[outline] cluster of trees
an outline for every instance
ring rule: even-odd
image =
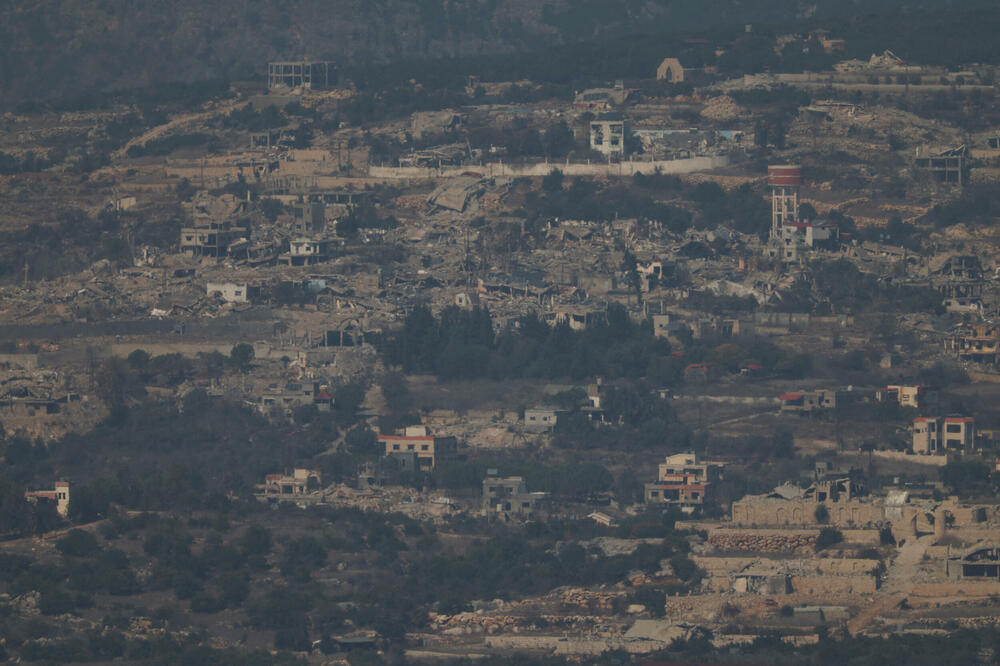
[[[402,367],[408,373],[433,373],[446,380],[469,379],[487,377],[499,379],[530,377],[581,379],[597,375],[608,377],[632,376],[639,377],[655,372],[657,366],[667,362],[670,349],[665,340],[653,337],[651,327],[634,323],[623,306],[612,303],[605,316],[582,331],[574,331],[566,324],[550,326],[533,313],[521,318],[515,326],[496,336],[488,309],[479,307],[466,311],[453,306],[444,309],[438,318],[425,306],[417,306],[406,317],[403,327],[385,342],[384,351],[389,361]]]

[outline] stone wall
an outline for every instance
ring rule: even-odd
[[[755,499],[736,501],[732,506],[732,521],[734,525],[743,526],[824,526],[816,520],[815,514],[817,507],[820,503],[812,500]],[[885,520],[883,505],[853,500],[835,502],[824,502],[830,518],[826,524],[843,527],[854,525],[858,526],[879,523]]]
[[[468,174],[477,174],[483,177],[542,177],[556,169],[560,170],[567,176],[584,176],[629,177],[639,173],[650,175],[658,171],[665,174],[679,174],[710,170],[729,165],[730,159],[728,155],[695,157],[683,159],[633,162],[584,164],[562,163],[540,163],[525,165],[511,165],[500,162],[466,166],[437,168],[369,166],[369,178],[415,179],[427,179],[456,177]]]
[[[803,548],[813,548],[819,532],[789,531],[744,531],[716,530],[708,535],[708,544],[720,550],[738,552],[777,553],[794,551]]]

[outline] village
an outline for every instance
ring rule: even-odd
[[[775,39],[773,54],[822,52],[827,70],[731,74],[724,65],[733,45],[692,42],[645,65],[646,77],[563,91],[529,80],[498,81],[471,74],[439,104],[390,111],[331,60],[261,61],[259,76],[200,104],[159,114],[127,104],[77,111],[6,112],[0,119],[0,153],[21,166],[0,176],[0,425],[7,513],[0,550],[4,605],[15,616],[65,616],[99,633],[105,608],[144,593],[163,613],[123,607],[122,635],[138,641],[135,622],[192,627],[203,621],[214,646],[289,650],[309,664],[368,652],[392,664],[524,655],[589,662],[604,655],[792,654],[834,641],[938,637],[995,627],[1000,610],[1000,272],[995,199],[1000,190],[1000,116],[995,107],[997,64],[965,63],[960,69],[914,63],[884,48],[867,59],[848,57],[849,43],[825,29]],[[37,584],[15,558],[62,563],[68,533],[98,535],[137,572],[132,592],[74,587],[72,566],[56,587]],[[413,587],[392,627],[361,612],[381,584],[477,571],[477,556],[496,593],[468,581],[434,600]],[[245,594],[227,607],[222,564],[204,564],[192,584],[178,573],[191,562],[228,549],[241,552]],[[285,594],[318,594],[290,625],[260,609],[278,598],[260,587],[278,579]],[[275,535],[259,553],[226,531],[261,526]],[[40,655],[57,638],[24,635],[6,654],[30,644]],[[61,607],[45,603],[62,584],[78,595]]]

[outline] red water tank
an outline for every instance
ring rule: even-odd
[[[800,186],[802,183],[802,178],[801,167],[796,165],[773,165],[768,167],[768,175],[769,185],[773,187],[781,187]]]

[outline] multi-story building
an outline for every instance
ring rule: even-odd
[[[292,89],[296,88],[315,89],[324,89],[336,86],[339,80],[339,70],[334,62],[287,61],[289,62],[268,62],[268,89]]]
[[[415,467],[421,471],[432,471],[440,459],[449,459],[457,456],[457,441],[455,437],[438,437],[430,435],[426,426],[411,426],[406,428],[403,435],[378,435],[378,441],[384,448],[385,457],[415,458]]]
[[[492,475],[483,480],[483,511],[488,515],[501,515],[507,518],[514,516],[525,518],[534,517],[539,502],[547,497],[547,493],[539,492],[528,492],[523,477],[509,477],[503,478]]]
[[[975,324],[961,324],[945,341],[945,349],[954,353],[959,360],[970,361],[987,364],[996,364],[1000,355],[1000,325],[989,323],[979,323]]]
[[[55,503],[57,512],[63,517],[67,517],[70,501],[69,482],[65,481],[56,481],[52,490],[26,491],[24,497],[30,502],[35,503],[39,500],[47,501]]]
[[[967,453],[976,450],[975,429],[975,420],[971,417],[919,417],[914,420],[913,429],[912,448],[915,453],[924,454]]]
[[[688,512],[702,505],[711,494],[713,484],[722,477],[725,464],[720,462],[700,461],[695,453],[683,453],[666,457],[665,462],[658,466],[658,481],[645,484],[645,499],[647,503],[661,503],[678,505]]]
[[[624,155],[626,151],[625,146],[625,122],[621,113],[608,113],[600,115],[590,123],[590,148],[607,156],[616,155]]]
[[[181,228],[180,237],[180,252],[194,256],[223,257],[227,255],[230,245],[242,238],[249,238],[250,232],[249,228],[245,226],[238,226],[228,221],[226,222],[210,222],[195,226]]]

